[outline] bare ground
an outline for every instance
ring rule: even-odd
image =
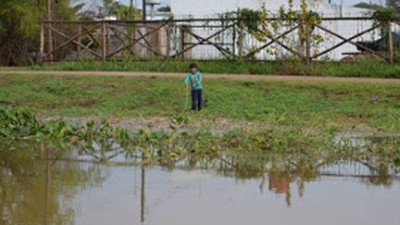
[[[177,128],[181,130],[192,131],[198,131],[202,129],[210,130],[216,132],[225,132],[241,128],[246,129],[258,129],[265,128],[266,125],[260,122],[239,120],[230,119],[222,118],[218,118],[212,121],[205,119],[201,121],[191,122],[184,126],[179,127]],[[106,119],[106,122],[110,124],[112,127],[126,129],[133,132],[137,132],[141,130],[150,129],[154,131],[171,131],[171,119],[164,117],[154,117],[152,118],[114,118]],[[41,116],[38,120],[44,121],[53,120],[57,120],[61,119],[71,123],[85,123],[91,121],[101,122],[102,119],[97,117],[71,117],[49,116]]]
[[[204,119],[203,121],[190,122],[186,125],[181,126],[177,128],[179,132],[197,132],[202,130],[206,131],[210,131],[216,134],[220,134],[240,129],[246,130],[250,132],[256,132],[258,131],[286,129],[285,127],[275,127],[261,122],[253,121],[236,120],[223,118],[218,118],[212,121]],[[155,117],[153,118],[139,118],[107,119],[106,122],[110,124],[112,127],[125,129],[135,133],[144,130],[151,130],[157,132],[170,132],[172,131],[170,127],[171,123],[170,118],[160,117]],[[334,140],[336,142],[343,140],[352,140],[357,142],[359,139],[368,138],[387,138],[400,137],[400,133],[393,133],[378,129],[372,128],[365,124],[359,124],[355,126],[345,126],[339,127],[335,135]],[[81,124],[90,121],[100,122],[102,120],[97,117],[73,117],[43,116],[39,118],[42,121],[61,119],[71,123],[77,123]],[[310,135],[317,136],[321,135],[322,130],[310,127],[302,131]]]
[[[233,74],[203,74],[209,79],[222,79],[245,80],[265,80],[276,81],[299,82],[343,82],[358,83],[356,82],[365,83],[377,83],[396,84],[400,84],[400,79],[369,78],[351,78],[329,77],[303,76],[275,75],[265,75]],[[118,72],[96,71],[42,71],[20,70],[11,70],[0,68],[0,75],[5,74],[35,75],[43,75],[66,76],[112,76],[135,77],[162,77],[181,78],[186,75],[183,73],[170,73],[142,72]]]

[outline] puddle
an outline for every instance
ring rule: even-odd
[[[25,146],[18,150],[10,152],[0,151],[0,224],[37,225],[137,225],[202,225],[206,224],[225,225],[262,224],[286,225],[290,224],[305,225],[359,225],[397,225],[400,220],[400,179],[394,167],[376,168],[373,160],[355,161],[344,160],[327,163],[316,162],[312,165],[293,160],[288,166],[279,161],[273,160],[264,163],[264,167],[258,171],[253,164],[230,163],[228,157],[218,160],[204,162],[187,160],[176,164],[174,168],[129,166],[69,161],[68,157],[80,155],[76,153],[68,155],[54,155],[58,160],[45,160],[50,152]]]

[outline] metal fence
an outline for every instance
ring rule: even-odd
[[[254,33],[262,34],[263,30],[259,27],[249,27],[250,22],[242,19],[198,19],[143,21],[45,21],[41,24],[40,53],[42,61],[77,61],[86,59],[106,61],[110,60],[163,59],[199,59],[206,60],[229,59],[256,60],[279,60],[296,57],[306,61],[319,60],[342,60],[367,55],[372,55],[392,62],[396,50],[400,42],[399,26],[396,22],[380,23],[370,18],[323,18],[322,22],[310,28],[310,35],[319,35],[320,39],[317,43],[310,37],[305,39],[300,37],[299,30],[302,24],[296,22],[283,26],[272,35],[263,38],[257,37]]]

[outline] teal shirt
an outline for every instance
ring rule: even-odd
[[[201,73],[199,72],[195,73],[197,74],[188,73],[186,77],[185,82],[186,85],[190,85],[192,91],[193,90],[202,90],[203,88],[202,83],[203,77]]]

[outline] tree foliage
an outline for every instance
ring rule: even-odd
[[[159,8],[158,7],[157,11],[162,12],[171,12],[171,7],[169,6],[163,6]]]
[[[38,54],[40,26],[41,21],[47,20],[47,0],[0,0],[0,65],[20,65],[32,63]],[[116,0],[107,0],[97,1],[95,7],[88,6],[86,0],[51,0],[51,16],[53,20],[92,20],[106,17],[114,14],[118,19],[127,20],[140,18],[140,12],[136,9],[132,9],[127,6],[119,4]]]
[[[386,0],[386,3],[387,7],[392,7],[396,9],[398,10],[396,11],[400,11],[400,0]]]
[[[32,56],[29,52],[34,52],[38,45],[37,42],[38,36],[40,29],[40,22],[47,18],[47,1],[43,0],[2,0],[0,3],[0,64],[7,65],[15,65],[27,63],[31,60]],[[71,0],[56,0],[52,5],[52,17],[55,19],[63,19],[68,20],[73,19],[76,12],[74,7],[71,7]]]
[[[130,8],[129,6],[117,4],[111,9],[109,13],[112,15],[114,15],[120,20],[137,20],[142,18],[142,11],[138,9],[134,8]]]
[[[355,3],[354,7],[359,8],[368,9],[375,10],[381,8],[382,6],[378,4],[369,3],[365,2],[361,2],[356,4]]]
[[[272,40],[276,37],[291,28],[298,26],[297,35],[293,35],[287,34],[280,38],[288,43],[290,43],[290,48],[296,49],[303,54],[306,55],[306,41],[308,40],[314,49],[318,49],[317,46],[324,41],[323,37],[320,34],[312,32],[316,26],[322,22],[321,16],[316,12],[310,10],[306,0],[300,0],[300,10],[295,10],[294,4],[294,0],[287,0],[289,7],[281,6],[277,14],[271,14],[265,3],[262,7],[260,19],[260,29],[252,32],[257,39],[262,42],[268,42]],[[267,53],[272,54],[276,54],[277,52],[273,50],[267,50]]]

